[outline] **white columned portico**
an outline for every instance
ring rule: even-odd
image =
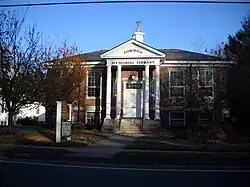
[[[107,80],[106,95],[106,119],[111,119],[110,112],[111,114],[111,75],[112,77],[111,70],[112,65],[111,67],[111,65],[107,65]]]
[[[156,65],[155,76],[156,81],[155,88],[155,120],[160,120],[160,65]]]
[[[149,116],[149,65],[145,65],[145,80],[144,95],[144,119],[150,119]]]
[[[122,87],[121,83],[122,75],[122,70],[121,72],[122,67],[123,66],[119,65],[117,67],[117,94],[116,109],[116,118],[119,119],[121,114],[121,95],[122,91],[121,87]]]

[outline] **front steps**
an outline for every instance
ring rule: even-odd
[[[160,132],[161,128],[161,125],[159,120],[147,120],[135,118],[124,118],[120,119],[105,119],[103,124],[102,131],[105,132],[112,133],[131,134],[150,134]]]
[[[119,133],[132,134],[141,134],[142,132],[142,119],[121,119],[120,127],[119,131],[121,132]]]
[[[118,119],[104,119],[103,125],[102,127],[102,131],[106,133],[115,133],[119,131],[119,126],[120,120]]]

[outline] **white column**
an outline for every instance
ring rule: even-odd
[[[69,117],[68,121],[72,121],[72,104],[68,104],[69,110]]]
[[[155,78],[156,82],[155,83],[155,120],[160,120],[160,65],[156,65]]]
[[[60,143],[61,141],[61,121],[62,105],[62,101],[56,101],[57,105],[56,112],[56,143]]]
[[[144,119],[150,119],[149,116],[149,65],[146,65],[145,68],[145,79],[144,94]]]
[[[117,91],[116,106],[116,118],[119,119],[121,114],[121,91],[122,93],[121,88],[121,84],[122,74],[121,70],[122,66],[120,65],[121,66],[117,66],[117,72],[118,70],[117,75]]]
[[[111,109],[111,80],[112,76],[111,71],[111,65],[108,65],[107,68],[107,80],[106,95],[106,119],[111,119],[110,115]]]

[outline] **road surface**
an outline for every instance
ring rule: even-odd
[[[111,187],[134,187],[132,186],[141,187],[185,187],[203,187],[207,186],[209,187],[216,186],[220,187],[225,186],[235,186],[239,187],[250,186],[250,169],[242,168],[231,168],[195,167],[174,167],[172,166],[166,169],[140,168],[130,168],[114,166],[104,166],[69,163],[36,162],[12,160],[0,160],[0,187],[70,187],[77,186],[98,187],[102,187],[106,186]]]

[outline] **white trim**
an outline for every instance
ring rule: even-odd
[[[106,65],[106,64],[105,60],[101,60],[103,61],[89,61],[83,62],[87,65]]]
[[[210,67],[214,68],[219,67],[228,67],[231,65],[229,64],[212,64],[214,65],[206,64],[192,64],[192,68],[193,67]],[[164,67],[190,67],[191,65],[191,64],[187,64],[188,63],[184,64],[162,64],[159,66]]]
[[[101,55],[101,58],[107,58],[105,59],[112,58],[121,58],[121,56],[116,57],[116,56],[109,57],[109,53],[110,54],[116,50],[125,46],[126,45],[130,43],[132,43],[151,52],[159,56],[157,56],[151,55],[146,57],[161,58],[163,58],[167,55],[155,49],[144,44],[133,39],[130,39],[130,40],[122,44],[117,46]],[[144,56],[143,58],[145,58]]]
[[[235,62],[231,61],[222,61],[214,60],[214,61],[212,60],[208,61],[210,60],[205,61],[207,60],[196,61],[198,60],[194,61],[188,60],[166,60],[161,64],[165,65],[163,64],[180,64],[178,65],[183,64],[236,64]]]

